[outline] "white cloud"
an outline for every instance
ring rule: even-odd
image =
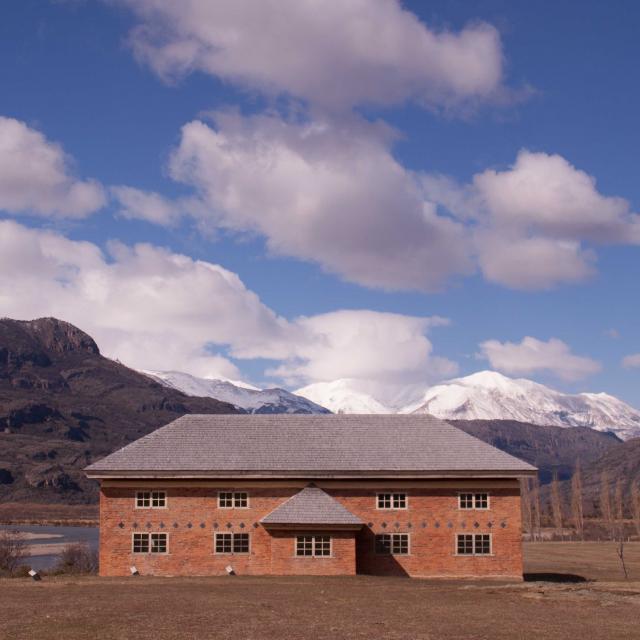
[[[527,237],[494,228],[489,231],[480,231],[475,235],[478,258],[483,274],[487,280],[515,289],[535,290],[548,288],[553,285],[582,282],[594,273],[595,252],[582,248],[579,242],[564,240],[558,240],[541,236]]]
[[[551,338],[546,342],[527,336],[520,343],[506,342],[502,343],[496,340],[489,340],[480,344],[480,357],[488,360],[492,367],[509,374],[518,375],[526,375],[536,373],[550,373],[562,379],[569,381],[580,379],[597,372],[601,367],[597,361],[587,357],[574,355],[568,345],[559,339]]]
[[[472,223],[475,228],[474,236],[478,261],[485,277],[490,281],[517,289],[544,289],[558,284],[581,282],[595,273],[596,254],[587,244],[617,243],[640,244],[640,217],[632,212],[628,202],[622,198],[605,196],[597,192],[595,179],[572,165],[560,156],[521,150],[512,168],[503,171],[487,170],[474,176],[470,185],[461,186],[444,176],[423,176],[422,183],[425,194],[456,216]]]
[[[622,363],[623,367],[628,368],[640,368],[640,352],[635,354],[631,354],[623,358]]]
[[[479,199],[492,217],[493,224],[499,227],[517,228],[565,240],[583,239],[598,242],[631,242],[640,243],[640,218],[630,212],[629,203],[622,198],[602,196],[597,190],[595,179],[583,171],[577,169],[561,156],[520,150],[514,165],[505,171],[488,170],[474,177],[473,185]]]
[[[118,214],[127,219],[138,219],[165,226],[173,226],[179,221],[183,214],[183,209],[175,202],[170,200],[155,192],[148,192],[128,186],[114,186],[109,190],[120,206]]]
[[[91,242],[72,241],[55,232],[30,229],[11,221],[0,221],[0,316],[28,319],[52,315],[71,322],[93,335],[104,353],[138,369],[180,370],[201,376],[241,377],[236,364],[216,351],[226,348],[233,359],[271,358],[281,363],[276,376],[308,382],[349,375],[395,387],[455,372],[455,364],[433,355],[431,342],[424,336],[430,328],[447,322],[440,318],[421,318],[362,310],[345,310],[287,321],[263,304],[255,293],[247,289],[237,275],[219,266],[146,244],[130,247],[111,241],[107,255]]]
[[[107,201],[101,184],[93,180],[82,181],[72,175],[69,160],[60,146],[46,139],[44,135],[16,119],[0,116],[0,209],[12,214],[28,214],[36,216],[82,218],[103,207]]]
[[[256,232],[265,236],[270,250],[274,253],[317,262],[327,270],[362,285],[390,289],[438,290],[452,275],[471,272],[466,232],[462,226],[449,218],[436,215],[433,205],[425,201],[415,177],[394,159],[388,148],[390,132],[385,128],[354,120],[344,127],[323,122],[292,123],[270,116],[243,117],[232,114],[217,114],[215,129],[198,120],[183,126],[181,140],[170,161],[172,178],[194,186],[211,213],[207,219],[210,224],[245,232]]]
[[[432,345],[426,335],[432,327],[447,324],[446,320],[438,317],[417,317],[364,310],[343,310],[309,317],[298,318],[296,323],[302,332],[295,347],[295,356],[276,369],[277,375],[285,379],[291,384],[306,382],[329,381],[338,378],[349,378],[396,384],[409,383],[450,375],[457,370],[455,364],[448,360],[432,356]]]
[[[119,0],[138,15],[140,23],[129,36],[136,55],[162,77],[170,79],[195,71],[201,71],[270,95],[289,94],[325,108],[344,110],[358,104],[376,103],[386,105],[414,99],[425,104],[449,106],[491,98],[500,92],[503,73],[503,56],[500,38],[496,29],[485,23],[470,24],[459,32],[430,30],[396,0],[334,0],[330,2],[289,0],[185,0],[177,3],[160,0]]]

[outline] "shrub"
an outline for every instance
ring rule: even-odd
[[[12,576],[16,575],[27,556],[27,552],[25,539],[18,532],[8,531],[0,531],[0,576]]]
[[[98,569],[98,555],[97,551],[91,549],[87,544],[78,543],[74,543],[66,546],[62,551],[59,559],[53,570],[53,573],[60,574],[84,574],[97,573]]]

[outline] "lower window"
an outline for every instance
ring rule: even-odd
[[[393,533],[389,534],[379,534],[375,536],[375,549],[377,554],[386,555],[408,555],[409,551],[409,534],[403,533]]]
[[[324,535],[311,535],[309,536],[297,536],[296,541],[296,556],[326,557],[331,555],[331,540],[330,536]]]
[[[145,533],[134,533],[132,540],[132,549],[133,553],[160,553],[164,554],[168,552],[168,533]]]
[[[491,555],[491,534],[457,534],[457,555]]]
[[[244,554],[249,553],[249,533],[215,533],[215,554]]]

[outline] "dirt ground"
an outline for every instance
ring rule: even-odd
[[[262,577],[168,578],[135,577],[123,579],[79,578],[46,578],[39,583],[24,579],[0,580],[0,639],[5,640],[31,639],[100,640],[135,638],[139,640],[177,640],[206,639],[261,640],[367,639],[396,640],[512,640],[538,638],[549,640],[582,637],[588,632],[589,640],[640,639],[640,543],[631,544],[626,552],[632,580],[622,580],[614,545],[593,543],[540,543],[526,545],[527,575],[534,581],[512,584],[489,582],[438,581],[363,576],[339,578],[272,578]]]

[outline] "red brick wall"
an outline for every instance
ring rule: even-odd
[[[167,575],[221,575],[230,564],[238,574],[307,574],[324,575],[361,573],[392,574],[432,577],[498,577],[522,578],[520,505],[517,481],[487,481],[479,486],[478,481],[393,483],[357,484],[335,481],[316,483],[365,522],[365,527],[355,535],[349,532],[332,532],[332,558],[300,558],[295,556],[294,543],[296,532],[268,532],[256,522],[304,486],[304,482],[291,482],[216,486],[212,483],[139,483],[139,489],[152,487],[168,491],[167,509],[135,509],[136,484],[110,481],[102,486],[100,502],[101,526],[100,551],[100,575],[127,575],[134,564],[142,574]],[[493,555],[488,557],[463,557],[455,555],[455,533],[492,533]],[[374,554],[374,533],[395,532],[410,533],[410,555],[386,557]],[[165,532],[169,533],[169,554],[134,554],[130,551],[133,531]],[[248,532],[251,538],[250,554],[218,555],[213,553],[213,534],[217,532]],[[458,511],[457,492],[471,487],[488,489],[491,497],[488,511]],[[394,485],[394,491],[406,491],[409,497],[408,509],[399,511],[376,510],[376,492],[389,488]],[[217,509],[217,491],[234,488],[249,492],[248,509]]]

